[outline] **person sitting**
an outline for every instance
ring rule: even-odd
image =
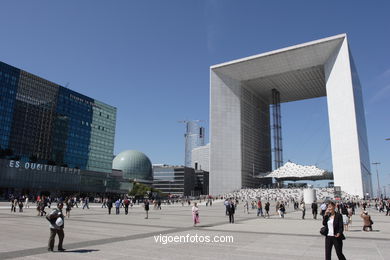
[[[364,223],[363,224],[363,231],[372,231],[373,229],[372,230],[373,221],[371,220],[371,216],[369,215],[367,211],[363,211],[363,213],[361,215],[362,218]]]

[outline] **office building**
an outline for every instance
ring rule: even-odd
[[[191,160],[192,166],[190,166],[196,170],[203,170],[209,172],[209,166],[210,162],[209,160],[210,144],[209,144],[195,148],[192,151]]]
[[[41,194],[50,195],[53,197],[80,196],[84,196],[88,195],[95,196],[103,196],[106,194],[127,194],[131,188],[131,184],[128,179],[124,178],[122,171],[113,171],[109,173],[105,172],[91,171],[55,165],[50,165],[39,163],[4,159],[0,159],[0,198],[7,199],[11,196],[27,195],[36,196]]]
[[[199,126],[199,120],[195,120],[191,121],[180,121],[186,124],[186,132],[184,136],[185,138],[185,166],[188,167],[192,167],[191,158],[191,154],[193,149],[197,147],[202,146],[205,144],[205,132],[203,127]]]
[[[153,187],[168,195],[180,197],[187,196],[195,196],[197,195],[195,191],[197,186],[197,176],[194,169],[189,167],[181,166],[159,165],[153,165]],[[199,185],[198,189],[202,188]]]
[[[0,147],[1,157],[29,162],[60,166],[98,172],[111,172],[116,120],[116,108],[81,94],[15,67],[0,62]]]

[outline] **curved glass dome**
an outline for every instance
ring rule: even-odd
[[[114,158],[113,163],[113,168],[118,170],[122,170],[124,178],[133,179],[152,180],[152,165],[150,159],[146,155],[141,152],[133,150],[127,150],[120,153]]]

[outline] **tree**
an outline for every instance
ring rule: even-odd
[[[132,190],[129,193],[130,196],[141,197],[145,197],[150,189],[147,185],[140,183],[134,183],[133,186]]]
[[[155,197],[156,198],[162,197],[164,194],[159,190],[152,187],[150,187],[144,184],[135,182],[134,184],[133,182],[133,187],[131,191],[129,192],[129,196],[133,196],[137,198],[143,198],[147,196],[150,198]],[[153,196],[153,194],[157,194],[157,196]]]

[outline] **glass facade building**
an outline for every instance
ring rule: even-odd
[[[112,171],[112,157],[113,153],[116,119],[116,108],[29,73],[4,63],[0,62],[0,140],[1,156],[12,159],[80,169],[84,170],[108,173]]]
[[[10,194],[16,195],[21,194],[37,195],[43,193],[55,195],[68,194],[77,195],[96,194],[127,194],[132,185],[127,179],[123,178],[123,173],[120,171],[113,171],[109,173],[83,170],[73,168],[20,161],[0,159],[0,198],[8,198]]]
[[[192,167],[192,165],[191,154],[193,149],[202,146],[204,146],[205,142],[205,131],[204,127],[200,127],[198,123],[199,121],[200,120],[195,120],[193,121],[183,121],[186,123],[185,144],[185,166],[188,167]]]

